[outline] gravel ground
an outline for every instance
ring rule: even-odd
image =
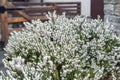
[[[0,50],[0,72],[1,70],[5,71],[6,70],[3,64],[2,60],[4,57],[4,51],[2,50]]]

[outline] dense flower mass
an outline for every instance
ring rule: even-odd
[[[108,76],[114,80],[120,80],[120,75],[119,77],[120,71],[120,37],[118,33],[115,33],[112,25],[103,23],[100,19],[95,20],[80,16],[77,16],[73,18],[68,18],[64,15],[59,16],[54,13],[52,15],[52,13],[46,16],[50,19],[49,20],[45,22],[41,22],[40,20],[33,20],[32,23],[25,22],[26,29],[21,32],[12,32],[7,45],[5,49],[6,53],[6,57],[3,61],[5,65],[5,67],[9,69],[4,73],[2,73],[1,79],[4,80],[101,80],[99,79],[104,80],[106,77],[109,78]]]

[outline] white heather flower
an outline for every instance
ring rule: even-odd
[[[120,63],[120,37],[118,33],[113,33],[113,28],[111,24],[107,24],[103,23],[100,19],[95,19],[95,20],[80,16],[76,16],[73,18],[66,18],[65,14],[60,16],[55,14],[55,12],[51,13],[48,13],[47,18],[48,16],[49,20],[44,22],[43,22],[39,20],[32,20],[30,24],[29,22],[24,23],[26,27],[23,31],[19,32],[12,32],[7,45],[5,48],[6,54],[5,53],[6,58],[4,60],[3,59],[5,67],[9,69],[8,70],[6,74],[2,73],[2,76],[3,80],[16,80],[20,79],[25,80],[52,80],[53,77],[58,79],[57,77],[61,77],[62,80],[69,79],[69,76],[74,76],[72,80],[98,80],[103,77],[106,76],[107,72],[111,72],[114,79],[120,78],[116,76],[116,68],[120,73],[118,65],[117,67],[116,64]],[[20,70],[20,75],[19,73]]]
[[[50,69],[53,69],[54,65],[52,61],[48,61],[48,62],[50,65]]]
[[[15,69],[19,71],[21,71],[21,67],[22,68],[20,64],[16,64],[18,65],[15,65]]]

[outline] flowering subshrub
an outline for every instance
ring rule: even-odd
[[[59,16],[54,13],[46,16],[50,19],[46,22],[42,22],[39,20],[32,21],[32,23],[25,23],[26,29],[21,32],[12,32],[7,45],[5,49],[6,53],[6,57],[3,61],[5,66],[8,70],[4,73],[2,72],[1,80],[5,80],[104,80],[109,75],[114,80],[120,80],[119,74],[120,72],[120,38],[119,34],[113,32],[113,28],[110,24],[106,24],[101,21],[100,19],[96,20],[88,19],[85,17],[77,16],[73,18],[67,18],[63,15]]]

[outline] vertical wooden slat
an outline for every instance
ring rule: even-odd
[[[81,7],[80,9],[81,6],[81,3],[77,3],[77,12],[80,16],[81,12],[80,13],[81,9],[80,11]]]

